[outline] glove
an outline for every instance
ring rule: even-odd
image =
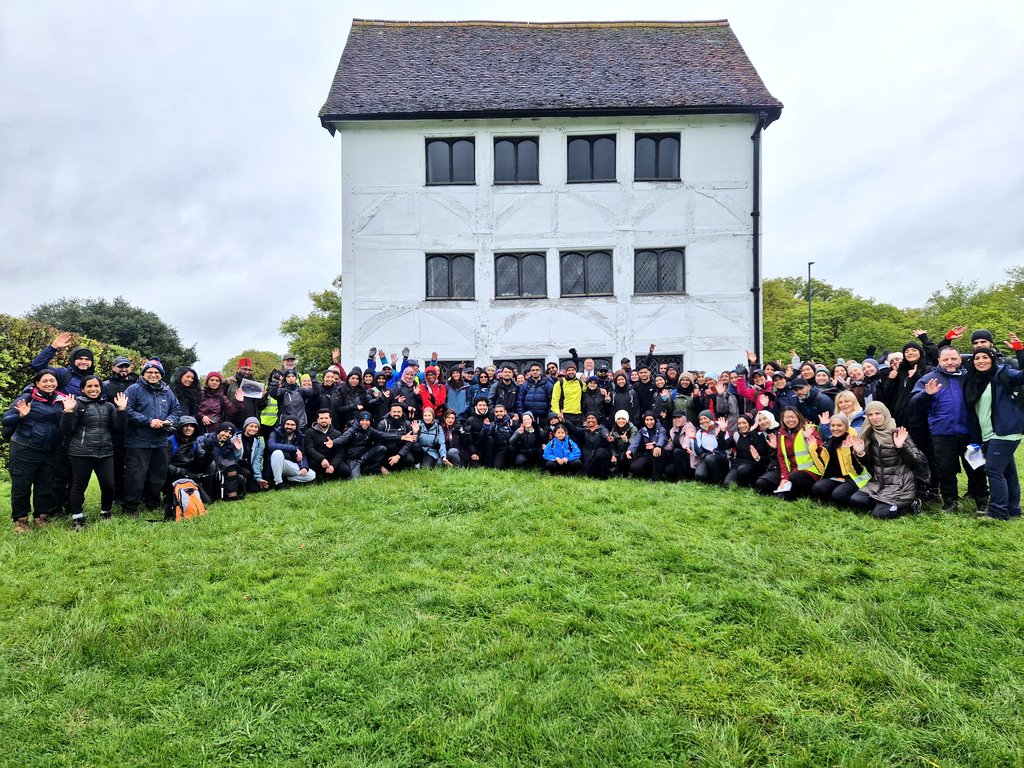
[[[734,369],[735,373],[742,377],[746,377],[748,375],[748,371],[746,367],[742,364],[738,364]]]
[[[569,352],[572,358],[577,358],[578,356],[577,350],[574,348],[569,348]]]

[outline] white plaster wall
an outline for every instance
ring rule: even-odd
[[[342,123],[340,128],[343,237],[343,359],[346,364],[361,362],[371,344],[392,352],[406,345],[423,358],[436,350],[442,359],[474,359],[478,364],[537,355],[556,361],[572,345],[583,355],[619,358],[643,353],[653,341],[658,353],[684,355],[687,368],[722,370],[742,361],[753,337],[751,280],[752,116],[711,116],[684,118],[531,119],[480,121]],[[559,251],[575,249],[613,249],[614,297],[560,298]],[[494,252],[527,249],[547,252],[548,299],[494,299]],[[633,296],[633,250],[645,247],[685,247],[687,294],[679,296]],[[566,184],[566,144],[569,134],[613,133],[617,134],[617,183]],[[476,184],[472,186],[425,186],[425,137],[474,136],[476,141]],[[475,301],[425,301],[425,253],[467,252],[475,255]],[[681,182],[633,182],[634,133],[650,131],[681,132]],[[540,185],[493,186],[493,138],[514,135],[540,136]]]

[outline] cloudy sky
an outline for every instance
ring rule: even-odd
[[[270,2],[266,0],[178,0],[170,2],[0,0],[0,312],[22,314],[33,305],[66,296],[117,296],[154,311],[200,349],[200,368],[214,368],[244,348],[284,349],[276,327],[287,314],[309,312],[307,291],[324,289],[340,270],[340,148],[315,117],[326,96],[352,18],[570,20],[728,19],[769,88],[787,107],[764,137],[764,255],[766,276],[804,275],[811,259],[816,277],[901,306],[919,306],[948,280],[1000,281],[1005,268],[1024,263],[1024,167],[1020,152],[1024,128],[1024,4],[984,0],[961,7],[919,2],[661,2],[619,3],[519,1],[511,12],[474,2]]]

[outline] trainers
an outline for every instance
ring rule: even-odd
[[[983,513],[987,511],[988,507],[989,500],[987,497],[975,498],[976,508],[978,513]]]
[[[922,503],[921,499],[915,499],[911,506],[910,514],[916,515],[921,513],[922,509]]]
[[[111,520],[112,516],[112,511],[101,511],[100,516],[101,521],[107,521]]]
[[[34,523],[37,528],[45,526],[49,521],[49,515],[45,514],[37,514],[34,519]]]
[[[942,507],[943,510],[953,513],[957,513],[959,510],[959,500],[948,500],[943,502]]]
[[[28,533],[32,529],[27,517],[22,517],[14,520],[15,533]]]

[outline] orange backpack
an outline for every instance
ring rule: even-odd
[[[200,489],[192,479],[180,479],[173,482],[172,487],[172,495],[174,507],[174,521],[180,521],[190,519],[200,516],[205,515],[207,511],[202,499]]]

